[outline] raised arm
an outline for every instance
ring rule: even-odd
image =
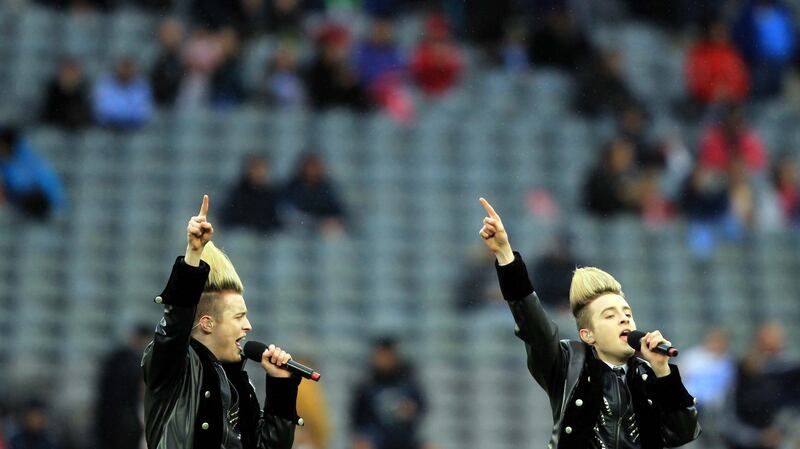
[[[166,286],[162,293],[155,298],[155,302],[164,305],[164,315],[156,327],[153,341],[145,350],[142,362],[145,384],[153,391],[157,392],[172,381],[178,381],[188,363],[187,354],[196,309],[210,270],[209,266],[200,260],[204,248],[213,235],[213,226],[207,221],[208,203],[208,196],[204,195],[199,214],[191,218],[187,227],[187,247],[185,255],[177,258]]]
[[[548,391],[559,386],[561,372],[564,368],[564,353],[559,342],[557,326],[548,317],[533,289],[524,262],[519,254],[513,251],[505,228],[499,215],[485,198],[479,199],[488,216],[484,218],[482,227],[479,234],[488,248],[492,251],[497,260],[496,267],[501,290],[504,298],[508,303],[517,326],[516,334],[526,343],[529,370],[537,382]]]

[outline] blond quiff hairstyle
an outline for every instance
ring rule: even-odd
[[[209,315],[216,318],[220,316],[222,309],[219,298],[221,292],[234,292],[240,294],[244,294],[244,288],[240,278],[230,260],[224,252],[215,246],[213,242],[208,242],[204,248],[202,253],[201,260],[207,263],[210,267],[210,271],[199,302],[197,307],[195,321],[204,315]]]
[[[570,302],[570,306],[572,313],[575,318],[578,329],[589,328],[590,322],[588,310],[588,306],[591,302],[604,294],[617,294],[624,297],[621,285],[615,278],[606,272],[594,267],[583,267],[575,270],[571,283],[569,296]]]

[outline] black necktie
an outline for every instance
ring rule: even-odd
[[[622,410],[626,409],[629,401],[629,395],[627,387],[625,381],[625,372],[624,368],[620,367],[611,368],[616,376],[617,384],[619,389],[621,402],[620,407]]]

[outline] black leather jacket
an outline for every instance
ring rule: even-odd
[[[167,285],[162,294],[155,298],[155,303],[164,303],[164,316],[156,328],[154,339],[145,350],[142,362],[145,386],[145,433],[148,449],[290,449],[294,439],[294,425],[297,420],[296,401],[298,378],[267,378],[266,406],[261,411],[255,393],[243,366],[245,361],[233,364],[220,364],[206,347],[190,337],[196,309],[210,269],[204,261],[198,268],[184,264],[182,256],[175,263]],[[231,402],[231,396],[239,400],[238,432],[234,432],[225,404]]]
[[[524,341],[528,359],[528,370],[546,392],[550,400],[554,425],[548,449],[584,449],[592,447],[596,432],[595,427],[604,404],[604,377],[609,367],[596,357],[592,347],[580,341],[559,340],[557,326],[548,318],[531,285],[525,265],[519,254],[515,252],[515,260],[511,264],[497,267],[501,290],[513,314],[516,324],[515,334]],[[631,395],[631,403],[636,414],[642,449],[658,449],[683,445],[697,438],[700,432],[694,400],[683,386],[677,366],[670,364],[671,374],[658,379],[647,362],[635,357],[628,361],[628,385]]]

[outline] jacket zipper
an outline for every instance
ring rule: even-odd
[[[618,407],[619,412],[617,421],[616,432],[614,443],[614,448],[617,449],[619,448],[619,440],[620,428],[622,424],[623,416],[623,412],[621,400],[621,395],[619,381],[615,374],[615,382],[617,395]]]

